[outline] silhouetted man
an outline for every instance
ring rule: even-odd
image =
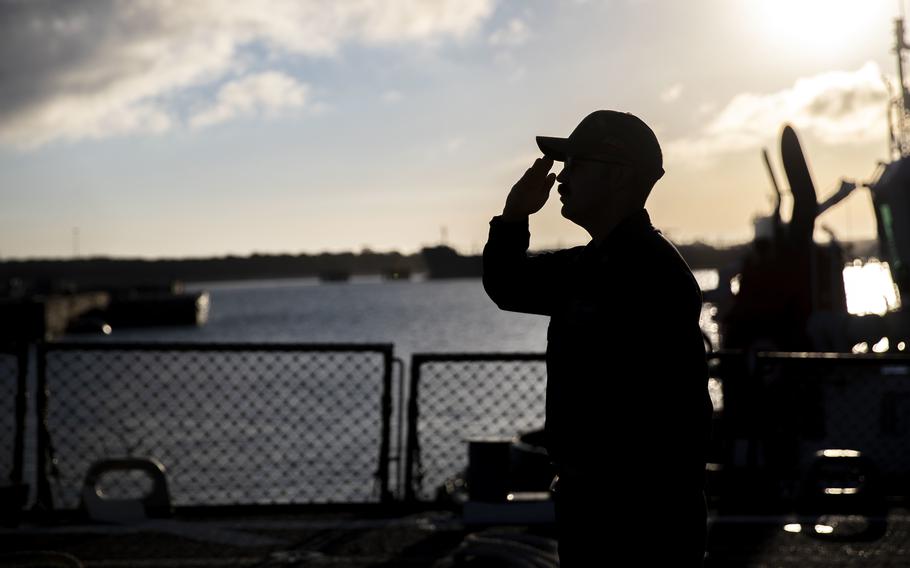
[[[673,245],[653,228],[644,206],[653,185],[663,174],[661,150],[652,129],[632,114],[598,110],[585,118],[568,138],[537,137],[537,142],[545,157],[537,159],[510,191],[502,214],[493,218],[484,252],[483,286],[492,300],[503,310],[551,316],[548,330],[546,423],[547,447],[559,477],[555,491],[559,553],[563,568],[602,566],[700,566],[703,560],[706,534],[704,475],[712,409],[707,390],[707,367],[700,325],[701,293],[689,269]],[[542,209],[556,180],[564,217],[584,228],[593,239],[585,246],[529,256],[528,216]],[[554,160],[565,162],[559,177],[549,172]]]

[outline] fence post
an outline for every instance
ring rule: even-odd
[[[47,457],[51,451],[48,426],[48,395],[46,377],[46,345],[43,341],[36,344],[36,359],[37,381],[36,389],[37,431],[37,469],[36,473],[37,485],[37,491],[36,506],[47,511],[53,510],[53,499],[50,488]]]
[[[29,344],[23,343],[17,346],[17,391],[15,403],[15,425],[13,466],[9,480],[15,485],[23,482],[23,459],[27,397],[27,387]]]
[[[416,500],[415,474],[414,469],[417,465],[419,451],[418,430],[419,405],[418,401],[420,370],[424,359],[419,355],[412,355],[410,370],[410,380],[407,409],[408,409],[407,422],[405,477],[405,501],[412,502]]]
[[[395,464],[394,491],[395,498],[403,499],[404,495],[404,463],[405,455],[404,432],[404,418],[406,401],[405,399],[404,380],[404,361],[398,357],[393,357],[393,370],[397,364],[397,372],[395,376],[395,386],[397,389],[397,394],[393,401],[393,410],[397,407],[397,418],[395,428],[396,453],[394,458],[390,457],[390,461],[394,460]]]
[[[389,465],[392,407],[392,370],[393,346],[389,345],[383,351],[383,383],[381,399],[381,435],[378,478],[380,485],[380,502],[385,503],[391,502],[393,497],[389,487]]]

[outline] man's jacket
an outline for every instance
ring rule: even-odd
[[[559,470],[596,472],[600,480],[633,491],[637,488],[650,494],[665,490],[671,495],[702,490],[712,408],[708,392],[705,347],[700,327],[701,293],[691,271],[674,246],[653,227],[643,208],[617,225],[602,243],[528,256],[529,234],[527,221],[509,223],[494,216],[483,255],[483,285],[490,298],[503,310],[548,316],[546,430],[549,455]]]

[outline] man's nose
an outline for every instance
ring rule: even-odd
[[[556,179],[557,182],[563,183],[566,181],[567,175],[567,168],[563,167],[563,168],[559,174]]]

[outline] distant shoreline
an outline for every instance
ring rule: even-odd
[[[261,255],[157,260],[106,258],[45,259],[0,261],[0,296],[10,295],[17,287],[35,291],[87,290],[102,287],[127,287],[139,284],[163,286],[173,282],[201,283],[302,278],[315,278],[332,273],[344,273],[354,277],[380,277],[384,274],[396,272],[417,276],[429,272],[421,252],[407,255],[395,252],[384,253],[366,251],[359,253],[342,253]],[[678,245],[680,252],[692,269],[720,269],[735,263],[748,251],[750,243],[721,248],[701,243]],[[877,253],[876,241],[843,243],[852,258],[866,258]],[[461,257],[479,255],[457,255]]]

